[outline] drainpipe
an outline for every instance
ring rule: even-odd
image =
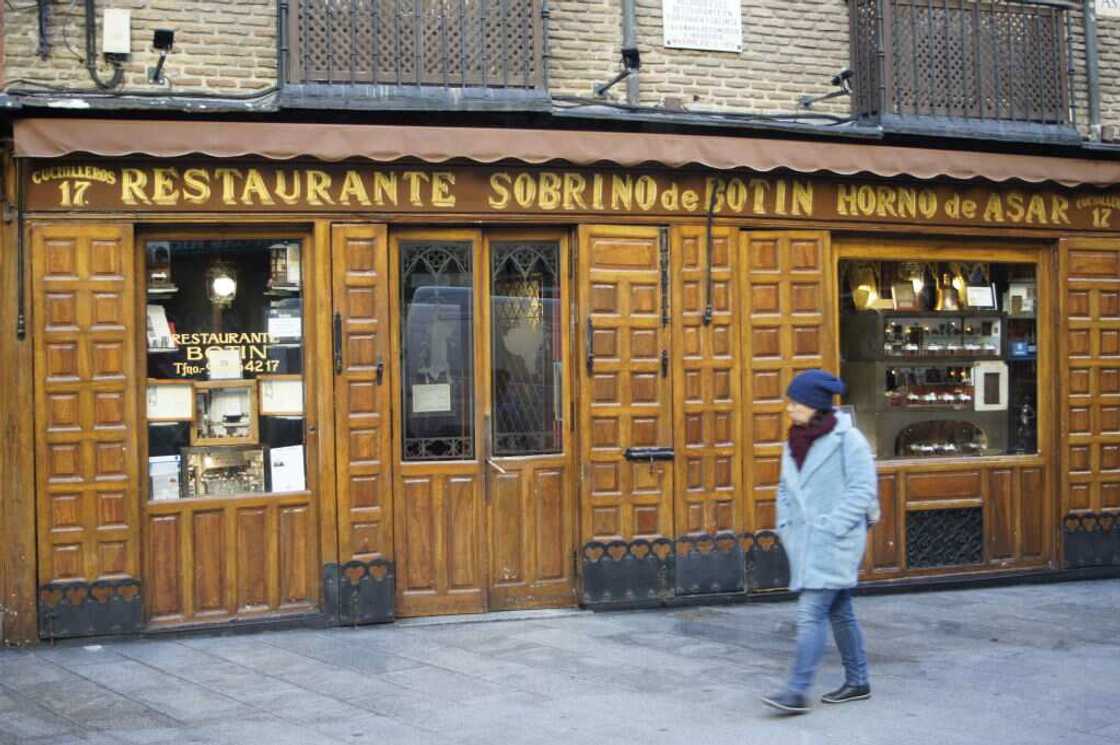
[[[1099,54],[1097,31],[1097,23],[1094,0],[1083,0],[1083,17],[1086,57],[1089,110],[1089,121],[1090,139],[1095,142],[1099,142],[1102,136],[1101,113]]]
[[[622,9],[622,47],[624,49],[637,49],[636,38],[636,0],[623,0]],[[639,105],[639,88],[638,69],[632,69],[626,79],[626,100],[628,105]]]

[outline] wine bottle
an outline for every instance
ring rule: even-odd
[[[923,268],[922,283],[922,288],[918,295],[919,306],[921,310],[933,310],[936,298],[936,280],[928,265]]]

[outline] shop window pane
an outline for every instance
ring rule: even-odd
[[[300,491],[306,489],[303,365],[301,243],[297,240],[202,240],[147,241],[146,245],[146,331],[150,498],[157,501]]]
[[[512,243],[493,243],[491,267],[492,307],[492,345],[493,453],[510,456],[558,452],[562,449],[562,353],[558,271],[559,247],[556,242],[534,242]]]
[[[866,434],[880,458],[955,457],[1037,452],[1037,293],[1034,264],[973,262],[855,261],[840,262],[842,374],[849,388],[845,403],[853,407],[858,427]]]
[[[402,324],[401,328],[403,421],[402,445],[405,460],[458,460],[474,458],[473,417],[473,369],[474,365],[471,242],[425,241],[403,241],[400,248],[401,272]]]

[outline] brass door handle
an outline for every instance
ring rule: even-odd
[[[384,363],[381,355],[379,354],[376,358],[375,365],[376,385],[382,385],[384,368]]]
[[[500,473],[504,475],[508,474],[508,471],[507,471],[491,458],[486,459],[487,464],[496,470]]]

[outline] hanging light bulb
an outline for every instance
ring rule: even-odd
[[[236,297],[237,287],[236,274],[232,266],[224,262],[214,262],[207,272],[207,283],[208,297],[212,303],[221,307],[229,307]]]

